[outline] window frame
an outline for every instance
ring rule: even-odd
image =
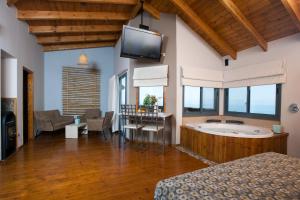
[[[205,87],[198,87],[200,91],[200,107],[199,111],[193,112],[188,112],[184,106],[185,100],[184,102],[185,90],[185,86],[183,86],[182,91],[183,89],[182,102],[182,110],[183,116],[212,116],[219,115],[219,94],[220,89],[218,88],[213,88],[214,90],[214,102],[215,108],[213,109],[207,109],[203,108],[203,88]],[[192,85],[191,87],[193,87]],[[207,88],[206,86],[205,88]]]
[[[150,86],[153,87],[163,87],[163,104],[162,108],[160,105],[159,108],[160,109],[164,112],[166,112],[166,88],[165,86]],[[140,105],[139,96],[140,98],[139,94],[140,96],[140,87],[137,87],[136,90],[136,100],[137,104],[136,105],[136,109],[138,109],[142,106],[144,105]],[[144,87],[148,87],[146,86],[141,86]]]
[[[229,116],[233,116],[251,118],[257,119],[276,120],[280,120],[281,112],[282,85],[283,84],[275,84],[276,86],[276,92],[275,111],[275,115],[265,114],[254,113],[250,113],[250,104],[251,98],[250,100],[251,92],[251,86],[247,86],[247,111],[245,112],[238,112],[228,111],[229,89],[231,88],[225,88],[224,91],[224,115]]]

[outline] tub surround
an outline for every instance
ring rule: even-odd
[[[249,156],[261,153],[268,152],[275,152],[285,154],[287,153],[287,141],[288,133],[275,134],[271,137],[261,138],[245,138],[225,136],[211,134],[202,132],[193,128],[186,126],[181,126],[181,137],[180,145],[184,148],[205,158],[211,161],[218,163],[222,163]]]
[[[240,117],[229,116],[219,115],[217,116],[184,116],[182,120],[182,124],[185,125],[189,123],[204,123],[209,119],[218,119],[224,122],[227,120],[236,120],[243,121],[246,125],[257,126],[266,128],[271,129],[272,127],[272,125],[277,125],[281,124],[281,122],[277,120],[256,119],[252,118]]]
[[[219,123],[208,123],[192,124],[188,124],[186,125],[197,130],[201,132],[203,132],[215,135],[224,136],[234,137],[247,138],[265,138],[272,137],[274,134],[270,129],[254,126],[235,124],[221,123],[217,122]]]

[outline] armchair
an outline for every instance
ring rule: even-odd
[[[96,131],[103,132],[104,134],[105,140],[106,138],[105,132],[107,131],[110,131],[111,127],[112,124],[111,124],[114,113],[113,111],[105,113],[105,117],[103,118],[101,118],[100,110],[96,109],[90,109],[86,111],[85,117],[87,122],[89,132],[90,131]]]
[[[91,131],[102,131],[102,126],[103,118],[101,116],[101,111],[98,109],[89,109],[87,110],[86,111],[84,117],[86,121],[88,126],[88,130]]]

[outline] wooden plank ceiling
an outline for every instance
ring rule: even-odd
[[[169,13],[176,14],[180,17],[196,32],[203,38],[222,56],[229,56],[235,59],[237,52],[254,46],[259,45],[263,51],[267,51],[267,42],[294,34],[300,31],[300,0],[146,0],[144,4],[144,10],[157,20],[160,18],[160,13]],[[8,6],[17,6],[17,19],[25,21],[29,24],[29,32],[36,35],[38,44],[43,45],[45,51],[50,51],[72,49],[101,47],[106,46],[114,46],[120,35],[123,24],[127,24],[129,20],[135,17],[139,12],[141,8],[141,3],[137,0],[7,0]]]

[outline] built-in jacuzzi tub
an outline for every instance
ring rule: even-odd
[[[220,123],[202,123],[198,124],[192,124],[188,125],[195,129],[200,131],[201,132],[217,135],[224,136],[236,137],[247,138],[263,138],[272,137],[273,133],[270,129],[259,127],[247,125],[226,124]]]
[[[218,123],[199,123],[197,124],[188,124],[181,127],[181,133],[180,142],[182,147],[187,150],[199,155],[204,158],[217,163],[221,163],[265,152],[274,152],[286,154],[287,148],[287,133],[275,134],[270,129],[247,125],[226,124]]]

